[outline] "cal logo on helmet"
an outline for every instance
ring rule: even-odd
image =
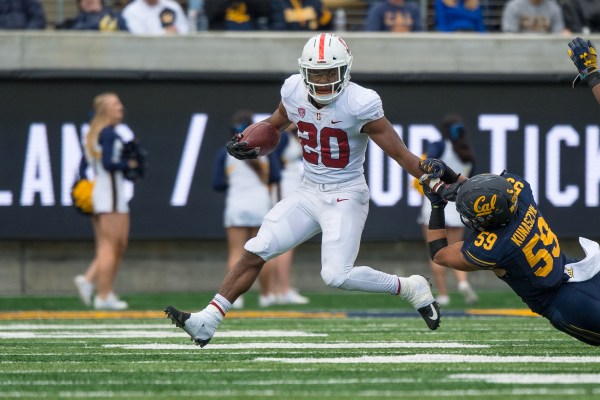
[[[497,199],[497,195],[495,194],[488,200],[486,196],[480,196],[474,203],[473,210],[476,216],[482,216],[491,214],[495,209]]]

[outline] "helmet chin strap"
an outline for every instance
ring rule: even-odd
[[[328,105],[332,103],[336,98],[337,97],[332,97],[325,99],[321,99],[317,96],[314,97],[314,98],[316,102],[322,105]]]
[[[309,94],[308,97],[310,103],[314,105],[317,109],[320,109],[326,106],[331,103],[326,104],[322,103],[321,103],[314,97]]]

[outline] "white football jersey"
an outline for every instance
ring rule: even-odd
[[[303,146],[304,169],[305,177],[314,183],[337,183],[351,180],[363,174],[366,148],[369,136],[360,132],[365,123],[382,118],[384,114],[380,97],[375,91],[360,86],[351,82],[333,102],[318,110],[309,100],[309,96],[300,73],[287,78],[281,89],[281,98],[289,119],[298,127],[298,135]]]

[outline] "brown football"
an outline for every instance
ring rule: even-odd
[[[242,137],[239,142],[248,142],[248,148],[259,148],[259,156],[269,155],[278,145],[280,138],[279,132],[275,126],[267,122],[262,121],[248,126],[242,133]]]

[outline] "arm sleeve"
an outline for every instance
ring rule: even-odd
[[[227,155],[226,149],[221,149],[215,158],[213,162],[212,185],[213,190],[218,191],[223,191],[227,190],[228,186],[226,175],[225,166],[225,162]]]

